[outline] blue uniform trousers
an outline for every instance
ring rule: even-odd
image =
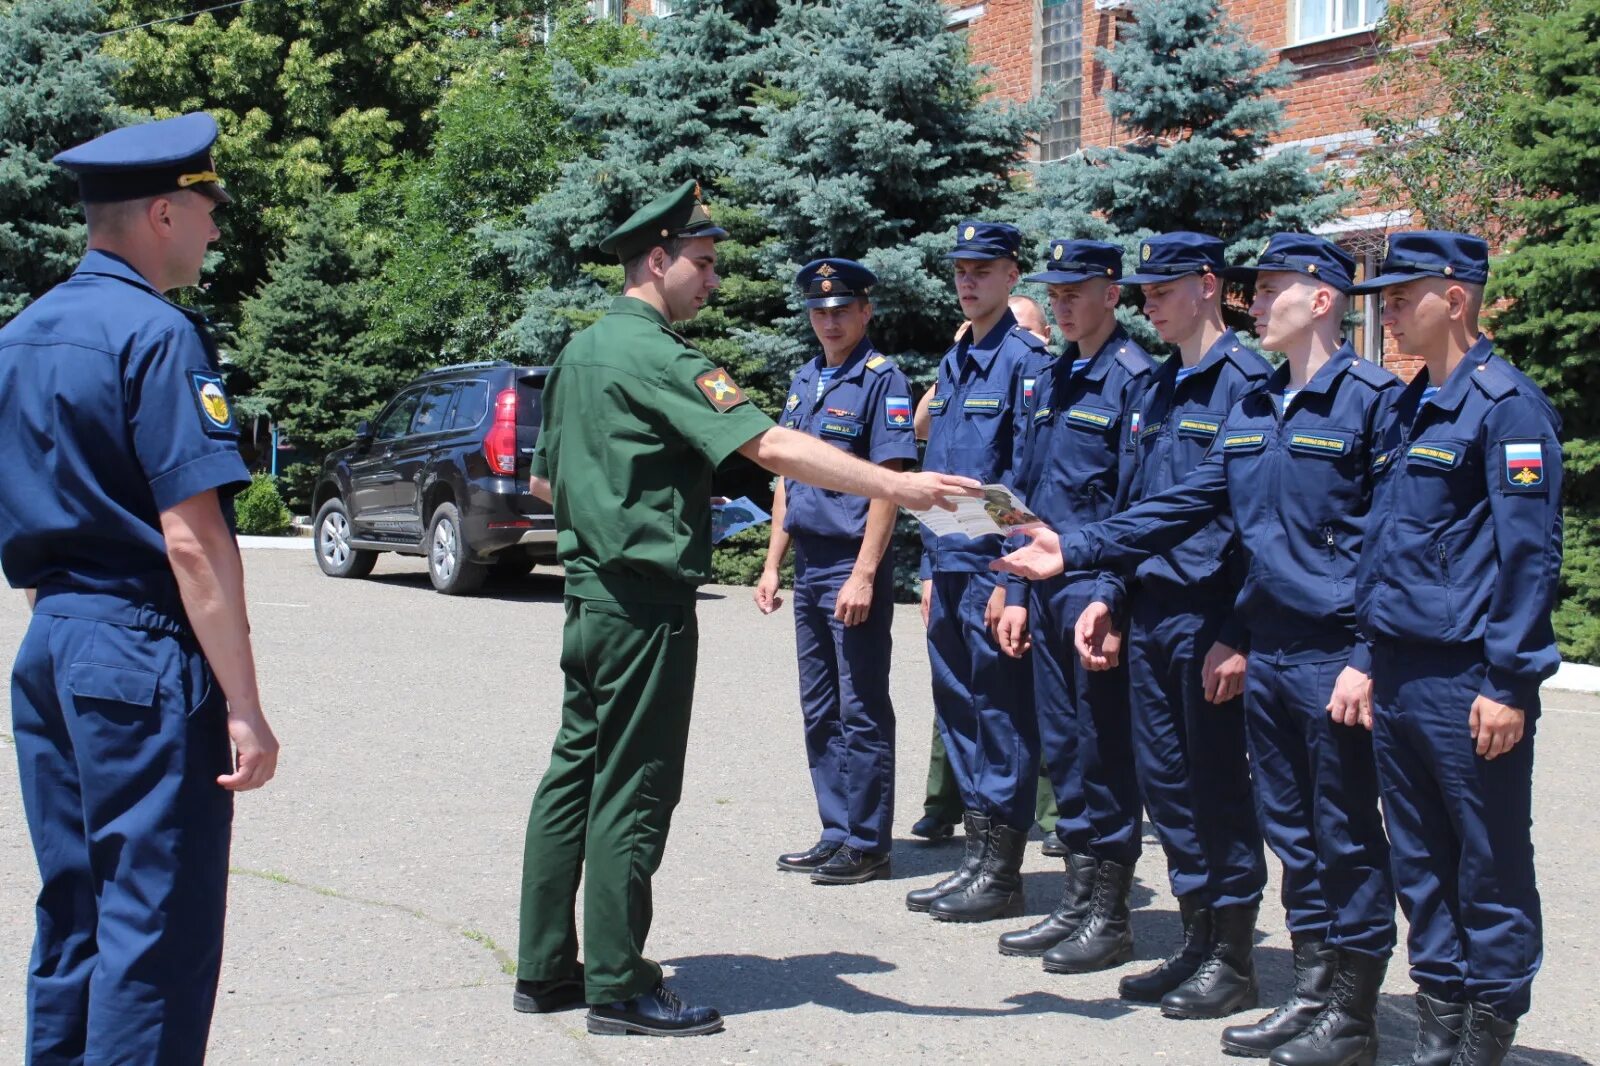
[[[1388,844],[1379,812],[1377,779],[1370,733],[1364,727],[1335,724],[1326,709],[1335,681],[1348,659],[1348,648],[1320,661],[1300,661],[1305,655],[1265,648],[1254,637],[1245,692],[1248,738],[1258,817],[1268,845],[1283,864],[1281,895],[1290,933],[1325,941],[1346,950],[1386,958],[1394,951],[1396,929]]]
[[[1259,902],[1265,883],[1265,860],[1255,812],[1246,747],[1244,713],[1239,699],[1218,706],[1205,701],[1201,665],[1233,603],[1222,588],[1203,596],[1191,589],[1178,594],[1165,587],[1156,591],[1141,587],[1133,596],[1127,651],[1136,766],[1145,809],[1166,854],[1172,894],[1191,898],[1201,906],[1230,906]]]
[[[1484,684],[1486,669],[1482,645],[1449,646],[1380,642],[1373,647],[1374,745],[1392,851],[1396,891],[1410,925],[1408,943],[1412,976],[1421,990],[1446,1001],[1486,1003],[1505,1019],[1518,1019],[1529,1009],[1532,981],[1542,961],[1542,923],[1531,836],[1531,781],[1538,706],[1526,707],[1525,735],[1511,751],[1490,761],[1478,756],[1469,729],[1470,706]]]
[[[1056,834],[1069,851],[1127,865],[1136,864],[1142,849],[1142,815],[1134,762],[1126,666],[1106,671],[1089,671],[1082,666],[1073,641],[1075,622],[1094,596],[1094,577],[1075,576],[1034,583],[1030,588],[1031,661],[1040,746],[1057,805]]]
[[[1003,654],[984,625],[984,609],[997,583],[993,572],[934,572],[933,576],[928,632],[928,643],[936,714],[966,810],[982,814],[1024,832],[1034,821],[1039,755],[1036,717],[1032,706],[1030,666]]]
[[[76,1063],[142,1063],[174,1066],[203,1062],[221,959],[233,797],[214,780],[232,769],[224,698],[192,636],[179,626],[151,629],[46,613],[48,600],[42,597],[17,656],[10,690],[24,807],[43,882],[37,902],[37,934],[28,977],[28,1061],[36,1066]]]
[[[801,702],[808,760],[825,840],[873,853],[887,853],[891,848],[894,790],[895,718],[889,690],[893,609],[893,557],[886,557],[877,574],[870,611],[864,623],[849,627],[833,617],[839,590],[852,573],[860,542],[800,535],[795,537],[795,578],[794,605]]]

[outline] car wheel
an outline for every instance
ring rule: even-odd
[[[466,542],[458,509],[454,503],[441,503],[433,515],[428,532],[427,553],[429,576],[435,589],[448,595],[470,594],[481,586],[487,573],[487,566],[472,560],[470,547]]]
[[[492,565],[492,575],[498,578],[519,578],[527,575],[535,568],[535,561],[526,551],[515,547],[503,551],[494,557]]]
[[[360,578],[372,573],[379,552],[370,550],[352,548],[352,528],[345,505],[337,497],[327,501],[318,512],[313,526],[314,548],[319,568],[329,576],[340,578]]]

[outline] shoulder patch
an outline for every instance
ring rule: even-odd
[[[232,408],[224,389],[221,376],[213,372],[195,370],[190,372],[191,385],[203,428],[212,435],[231,436],[236,433],[236,424]]]
[[[1544,463],[1544,443],[1536,439],[1511,439],[1502,442],[1504,457],[1505,491],[1514,493],[1543,492],[1546,481]]]
[[[1513,375],[1493,358],[1477,366],[1469,379],[1490,398],[1497,401],[1513,394],[1517,391],[1517,384]]]
[[[720,412],[725,412],[746,402],[748,398],[743,392],[731,379],[724,368],[718,368],[702,374],[695,379],[695,383],[714,408]]]
[[[900,429],[912,425],[912,406],[909,396],[885,396],[885,414],[886,424],[892,429]]]

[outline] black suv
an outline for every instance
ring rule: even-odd
[[[380,551],[426,556],[433,587],[450,595],[476,591],[489,572],[524,575],[540,562],[554,562],[556,533],[550,507],[527,492],[532,456],[542,416],[542,388],[549,369],[515,366],[503,361],[450,366],[423,374],[392,399],[372,422],[359,423],[354,444],[330,453],[324,461],[313,496],[315,550],[320,569],[333,577],[361,577],[370,573]]]

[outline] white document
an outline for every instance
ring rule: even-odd
[[[1008,536],[1023,526],[1040,522],[1039,518],[1030,512],[1022,498],[1003,484],[982,485],[980,497],[954,497],[955,511],[948,511],[938,507],[923,511],[910,512],[936,536],[957,535],[972,538],[987,536]]]

